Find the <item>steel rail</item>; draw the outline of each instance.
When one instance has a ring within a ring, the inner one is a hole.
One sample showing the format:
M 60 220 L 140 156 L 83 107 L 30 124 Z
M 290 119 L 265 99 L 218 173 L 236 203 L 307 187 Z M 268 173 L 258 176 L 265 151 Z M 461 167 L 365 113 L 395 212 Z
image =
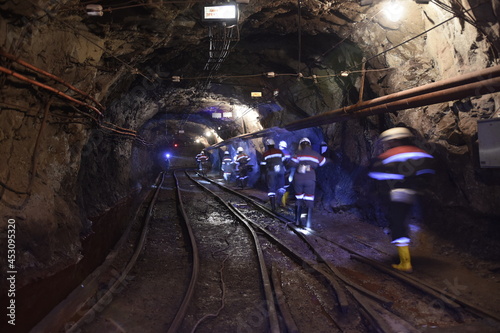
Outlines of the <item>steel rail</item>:
M 216 198 L 238 218 L 248 229 L 252 236 L 259 261 L 259 265 L 265 294 L 267 307 L 269 312 L 269 318 L 270 332 L 275 333 L 279 333 L 281 332 L 274 299 L 272 287 L 269 277 L 269 273 L 266 266 L 264 257 L 257 234 L 250 224 L 248 219 L 241 215 L 239 211 L 234 206 L 230 205 L 223 200 L 218 195 L 195 180 L 185 171 L 186 175 L 199 186 L 211 194 Z
M 463 318 L 461 310 L 465 310 L 479 317 L 488 317 L 500 322 L 500 318 L 489 311 L 476 306 L 429 283 L 421 280 L 410 275 L 391 269 L 376 261 L 369 259 L 350 249 L 342 245 L 328 239 L 312 231 L 312 235 L 325 240 L 350 253 L 352 258 L 368 264 L 414 288 L 440 301 L 444 304 L 446 309 L 450 310 L 453 318 L 458 322 L 463 322 Z M 373 306 L 362 296 L 352 291 L 355 289 L 378 301 L 386 307 L 390 307 L 392 302 L 385 303 L 381 301 L 380 296 L 370 292 L 366 293 L 364 289 L 353 283 L 348 279 L 344 281 L 345 276 L 338 271 L 334 266 L 328 266 L 333 272 L 335 277 L 341 280 L 346 284 L 346 288 L 363 309 L 361 312 L 369 321 L 378 326 L 382 332 L 386 332 L 387 327 L 382 320 L 380 327 L 378 324 L 379 320 L 372 315 L 378 311 L 373 309 Z M 261 204 L 239 192 L 237 192 L 218 183 L 208 178 L 204 178 L 212 183 L 225 190 L 242 198 L 253 205 L 272 216 L 283 221 L 285 225 L 293 229 L 297 229 L 290 220 L 277 214 Z M 257 225 L 264 233 L 269 234 L 266 229 Z M 403 325 L 411 325 L 403 319 L 400 319 Z M 310 264 L 313 269 L 317 269 L 318 265 L 311 263 Z M 407 332 L 413 332 L 409 327 Z M 328 261 L 323 260 L 327 265 Z M 300 236 L 305 236 L 301 232 Z M 314 251 L 314 246 L 310 247 Z M 303 262 L 307 263 L 307 259 Z M 317 254 L 320 259 L 320 254 Z M 321 267 L 319 271 L 321 274 Z
M 279 309 L 286 327 L 288 333 L 299 333 L 299 331 L 294 320 L 287 303 L 282 289 L 282 284 L 281 277 L 276 266 L 273 263 L 271 270 L 271 275 L 277 303 Z
M 184 319 L 189 305 L 191 301 L 192 297 L 194 293 L 195 285 L 198 279 L 200 266 L 199 253 L 195 237 L 182 201 L 182 197 L 180 188 L 177 176 L 174 170 L 173 176 L 175 180 L 176 186 L 176 191 L 178 203 L 178 208 L 182 216 L 186 226 L 189 236 L 191 244 L 192 250 L 193 268 L 192 270 L 190 282 L 184 298 L 177 312 L 175 317 L 168 330 L 167 333 L 174 333 L 178 332 L 179 327 L 182 323 Z
M 453 295 L 446 291 L 431 284 L 407 274 L 394 270 L 392 270 L 376 261 L 357 254 L 351 254 L 351 258 L 367 264 L 399 279 L 424 291 L 428 289 L 427 293 L 442 301 L 447 306 L 456 311 L 464 306 L 466 310 L 468 310 L 477 315 L 484 317 L 489 317 L 499 322 L 500 322 L 500 317 L 486 310 L 476 306 L 467 301 L 460 299 L 457 295 Z
M 241 193 L 220 184 L 208 178 L 204 178 L 228 192 L 229 192 L 240 197 L 271 216 L 281 221 L 306 243 L 319 260 L 327 265 L 327 270 L 322 269 L 318 264 L 307 263 L 320 274 L 324 275 L 332 285 L 336 293 L 341 308 L 343 312 L 348 312 L 348 303 L 347 298 L 341 287 L 338 285 L 337 278 L 347 285 L 348 285 L 376 300 L 388 307 L 392 305 L 393 302 L 384 297 L 380 296 L 361 286 L 353 282 L 336 268 L 333 264 L 317 251 L 311 240 L 303 233 L 302 234 L 301 229 L 295 226 L 292 221 L 276 213 L 252 199 Z M 296 254 L 292 249 L 286 249 L 295 255 L 302 261 L 307 261 L 298 254 Z M 264 228 L 263 232 L 268 233 Z
M 461 316 L 458 310 L 460 309 L 464 309 L 476 315 L 483 317 L 489 317 L 499 322 L 500 322 L 500 317 L 486 310 L 474 305 L 469 302 L 459 298 L 457 295 L 452 295 L 441 288 L 439 288 L 427 282 L 412 276 L 412 275 L 391 269 L 379 262 L 364 256 L 340 244 L 313 232 L 316 237 L 321 238 L 335 245 L 351 254 L 351 258 L 360 261 L 396 278 L 405 283 L 443 302 L 444 305 L 449 309 L 453 311 L 452 314 L 457 321 L 461 321 Z
M 313 262 L 305 258 L 290 247 L 285 244 L 272 233 L 258 224 L 250 220 L 241 212 L 233 206 L 229 209 L 234 209 L 239 216 L 250 224 L 257 228 L 276 244 L 285 250 L 298 261 L 308 266 L 326 279 L 329 283 L 335 292 L 340 309 L 345 314 L 349 308 L 349 303 L 343 290 L 337 281 L 336 277 L 322 267 L 318 262 L 319 261 L 325 262 L 325 259 L 319 256 L 318 252 L 314 250 L 314 246 L 309 242 L 303 239 L 312 251 L 320 260 Z M 204 177 L 207 180 L 227 191 L 242 198 L 253 205 L 276 218 L 280 219 L 278 216 L 253 200 L 245 196 L 240 193 L 219 184 L 208 178 Z M 300 232 L 298 232 L 296 228 L 293 228 L 294 233 L 300 236 Z M 390 301 L 382 299 L 381 302 L 388 304 Z M 214 195 L 218 197 L 218 195 L 207 189 L 209 191 Z M 368 291 L 366 292 L 372 295 L 374 294 Z M 376 297 L 379 301 L 382 298 Z
M 120 275 L 107 291 L 105 294 L 100 297 L 92 307 L 88 310 L 74 323 L 65 327 L 65 332 L 69 333 L 74 332 L 80 332 L 80 328 L 95 315 L 95 313 L 100 312 L 105 306 L 109 304 L 109 300 L 113 298 L 113 294 L 117 292 L 130 271 L 134 266 L 140 254 L 143 250 L 149 228 L 149 224 L 153 210 L 165 176 L 163 172 L 157 176 L 155 183 L 157 187 L 148 206 L 143 225 L 141 234 L 134 252 Z M 131 223 L 119 241 L 119 245 L 123 244 L 131 228 Z M 108 256 L 110 260 L 115 258 L 120 247 L 120 246 L 109 255 Z M 37 325 L 31 332 L 47 332 Z M 104 270 L 101 265 L 97 270 L 101 273 Z M 87 300 L 80 305 L 80 308 L 88 301 Z M 108 259 L 107 257 L 105 263 L 105 264 L 110 265 L 110 263 L 106 263 Z
M 312 262 L 303 257 L 285 244 L 275 236 L 263 227 L 246 218 L 244 214 L 235 207 L 233 207 L 238 215 L 243 219 L 257 228 L 269 238 L 283 248 L 298 260 L 326 278 L 335 291 L 341 312 L 346 313 L 348 309 L 347 297 L 340 286 L 337 281 L 338 276 L 333 275 L 322 267 L 321 264 Z M 349 291 L 360 307 L 360 313 L 378 329 L 376 330 L 382 333 L 392 333 L 384 319 L 375 317 L 375 312 L 369 302 L 357 294 L 352 293 L 354 289 L 362 292 L 371 298 L 379 302 L 385 307 L 390 307 L 392 302 L 354 283 L 348 279 L 336 269 L 334 270 L 343 278 L 339 278 L 346 284 L 345 289 Z M 268 209 L 242 194 L 219 184 L 206 177 L 202 177 L 215 185 L 242 198 L 268 214 L 280 220 L 281 218 Z M 322 262 L 327 262 L 316 250 L 309 240 L 301 238 L 311 248 L 313 248 L 313 252 L 318 255 Z M 219 197 L 216 193 L 208 189 L 205 189 L 214 196 Z M 401 318 L 398 319 L 405 325 L 411 326 Z M 294 326 L 292 321 L 289 328 L 293 330 Z M 279 303 L 278 299 L 278 304 L 280 308 L 285 305 Z M 332 264 L 326 267 L 332 269 Z M 296 232 L 296 229 L 293 225 L 292 227 Z M 289 223 L 285 224 L 290 227 Z M 350 285 L 352 289 L 348 289 Z M 415 331 L 407 331 L 412 333 Z M 201 187 L 206 187 L 200 184 Z
M 387 322 L 384 317 L 384 313 L 389 313 L 391 312 L 375 304 L 369 300 L 352 288 L 346 285 L 346 288 L 361 307 L 360 311 L 363 316 L 371 323 L 371 325 L 378 328 L 377 332 L 386 333 L 391 333 L 395 332 L 395 327 Z M 398 315 L 398 325 L 404 327 L 398 327 L 397 332 L 414 333 L 421 332 L 410 324 L 400 317 Z

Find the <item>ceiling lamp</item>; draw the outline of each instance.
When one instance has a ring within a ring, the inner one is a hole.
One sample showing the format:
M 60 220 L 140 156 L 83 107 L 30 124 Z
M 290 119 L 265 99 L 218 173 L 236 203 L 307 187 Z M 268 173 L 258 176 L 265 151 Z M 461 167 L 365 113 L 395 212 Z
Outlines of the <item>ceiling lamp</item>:
M 395 22 L 399 21 L 400 20 L 402 16 L 404 11 L 403 7 L 398 1 L 392 0 L 386 4 L 383 10 L 385 14 L 385 15 L 390 21 Z
M 239 14 L 238 7 L 236 3 L 226 3 L 224 4 L 204 5 L 203 8 L 202 18 L 203 22 L 208 23 L 212 22 L 213 23 L 237 23 Z

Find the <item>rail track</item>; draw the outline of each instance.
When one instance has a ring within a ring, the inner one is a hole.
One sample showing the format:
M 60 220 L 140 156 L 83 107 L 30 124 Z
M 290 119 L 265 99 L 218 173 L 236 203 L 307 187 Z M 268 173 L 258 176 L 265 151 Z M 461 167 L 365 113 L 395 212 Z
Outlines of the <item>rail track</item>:
M 383 258 L 384 254 L 371 249 L 374 257 L 368 258 L 361 254 L 368 245 L 354 239 L 348 246 L 315 231 L 295 227 L 288 215 L 274 213 L 263 203 L 242 194 L 215 181 L 192 172 L 177 171 L 158 184 L 151 201 L 143 208 L 144 220 L 133 228 L 127 251 L 121 251 L 122 257 L 105 276 L 114 276 L 113 283 L 101 283 L 97 294 L 83 302 L 63 331 L 74 332 L 126 332 L 140 330 L 151 332 L 321 332 L 425 332 L 435 326 L 457 328 L 481 325 L 484 333 L 499 327 L 500 319 L 494 314 L 460 298 L 450 290 L 444 290 L 414 276 L 394 271 L 373 258 Z

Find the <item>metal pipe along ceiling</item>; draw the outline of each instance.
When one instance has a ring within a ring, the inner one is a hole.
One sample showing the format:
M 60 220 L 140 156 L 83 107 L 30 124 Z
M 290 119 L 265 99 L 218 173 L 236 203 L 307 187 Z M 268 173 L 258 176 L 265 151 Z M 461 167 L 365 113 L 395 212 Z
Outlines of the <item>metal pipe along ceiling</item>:
M 349 106 L 326 112 L 300 120 L 287 124 L 278 128 L 269 128 L 257 132 L 241 135 L 219 143 L 211 147 L 215 148 L 223 146 L 236 139 L 252 139 L 266 136 L 276 130 L 284 130 L 293 131 L 342 121 L 359 117 L 380 114 L 397 111 L 456 100 L 464 98 L 483 95 L 493 93 L 500 91 L 500 65 L 491 67 L 470 73 L 399 92 L 362 102 Z
M 460 99 L 468 97 L 483 95 L 500 91 L 500 65 L 499 65 L 457 77 L 440 81 L 400 92 L 377 98 L 346 107 L 324 113 L 284 125 L 282 128 L 290 131 L 332 123 L 362 116 L 368 116 L 418 107 Z

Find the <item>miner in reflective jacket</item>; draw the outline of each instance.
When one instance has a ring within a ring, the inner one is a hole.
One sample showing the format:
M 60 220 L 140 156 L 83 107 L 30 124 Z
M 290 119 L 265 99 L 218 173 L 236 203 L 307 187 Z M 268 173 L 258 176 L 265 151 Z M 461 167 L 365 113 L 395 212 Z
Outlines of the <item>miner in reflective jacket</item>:
M 233 161 L 230 155 L 230 151 L 224 151 L 224 156 L 222 160 L 221 167 L 223 173 L 223 177 L 225 181 L 226 184 L 229 184 L 232 172 L 233 172 Z
M 237 154 L 234 158 L 234 164 L 236 165 L 237 175 L 237 181 L 238 185 L 242 188 L 246 187 L 248 180 L 248 175 L 250 171 L 251 167 L 249 163 L 251 159 L 249 155 L 245 153 L 243 148 L 238 146 L 237 150 Z
M 391 230 L 392 243 L 397 246 L 400 259 L 400 263 L 392 265 L 396 269 L 406 272 L 412 272 L 412 268 L 409 249 L 410 238 L 408 229 L 407 220 L 411 212 L 423 180 L 430 175 L 435 173 L 433 166 L 433 156 L 424 150 L 415 146 L 412 142 L 413 136 L 409 129 L 402 127 L 397 127 L 385 131 L 381 134 L 379 139 L 383 144 L 385 152 L 378 156 L 372 165 L 369 173 L 369 177 L 379 180 L 386 181 L 390 189 L 390 205 L 388 213 L 389 226 Z
M 206 175 L 210 168 L 209 161 L 210 163 L 210 159 L 205 150 L 202 150 L 196 157 L 196 159 L 198 163 L 199 170 L 203 176 L 207 176 Z
M 275 143 L 273 139 L 267 139 L 266 142 L 267 150 L 264 152 L 263 157 L 261 164 L 264 168 L 266 176 L 266 181 L 268 189 L 268 195 L 270 202 L 272 210 L 275 211 L 276 209 L 276 201 L 279 201 L 284 192 L 284 186 L 285 182 L 284 178 L 285 172 L 283 161 L 284 153 L 279 149 L 275 148 Z
M 305 226 L 310 229 L 311 225 L 311 217 L 314 206 L 314 200 L 316 180 L 316 174 L 315 169 L 319 166 L 326 164 L 326 159 L 317 152 L 312 149 L 311 142 L 308 138 L 302 138 L 299 142 L 299 149 L 293 157 L 291 161 L 292 163 L 292 169 L 289 177 L 289 181 L 292 182 L 295 190 L 296 203 L 295 212 L 295 222 L 299 227 L 303 227 L 304 225 L 301 219 L 302 205 L 304 204 L 307 209 L 307 221 Z
M 288 180 L 290 172 L 291 155 L 287 147 L 287 142 L 283 140 L 279 142 L 279 144 L 278 148 L 282 151 L 284 155 L 283 158 L 283 165 L 285 169 L 285 177 L 284 175 L 285 184 L 282 191 L 281 196 L 281 203 L 283 207 L 286 207 L 287 200 L 289 193 L 290 182 Z

